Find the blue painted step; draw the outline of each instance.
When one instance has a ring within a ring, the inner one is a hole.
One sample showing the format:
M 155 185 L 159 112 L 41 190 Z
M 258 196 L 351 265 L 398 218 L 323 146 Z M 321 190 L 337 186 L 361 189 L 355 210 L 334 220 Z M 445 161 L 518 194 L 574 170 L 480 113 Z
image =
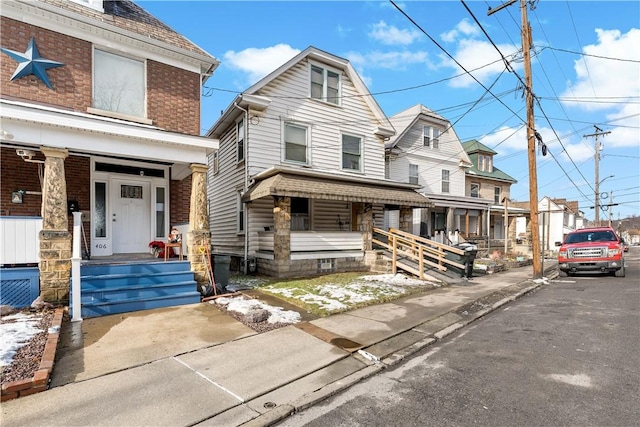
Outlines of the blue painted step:
M 94 264 L 81 266 L 82 307 L 81 312 L 82 317 L 91 317 L 157 308 L 196 303 L 200 302 L 200 294 L 188 261 L 181 262 L 156 262 L 120 264 Z

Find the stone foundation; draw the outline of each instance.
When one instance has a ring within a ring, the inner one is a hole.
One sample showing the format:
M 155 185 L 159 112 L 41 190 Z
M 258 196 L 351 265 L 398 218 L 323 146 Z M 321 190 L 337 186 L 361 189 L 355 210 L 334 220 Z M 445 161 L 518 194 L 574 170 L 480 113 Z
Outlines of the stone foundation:
M 319 263 L 320 259 L 281 261 L 263 259 L 257 258 L 257 273 L 278 278 L 290 278 L 312 276 L 323 274 L 350 272 L 369 272 L 370 268 L 365 261 L 365 257 L 350 257 L 346 258 L 328 258 L 327 261 L 332 260 L 329 262 Z M 331 269 L 321 267 L 327 267 L 331 264 Z

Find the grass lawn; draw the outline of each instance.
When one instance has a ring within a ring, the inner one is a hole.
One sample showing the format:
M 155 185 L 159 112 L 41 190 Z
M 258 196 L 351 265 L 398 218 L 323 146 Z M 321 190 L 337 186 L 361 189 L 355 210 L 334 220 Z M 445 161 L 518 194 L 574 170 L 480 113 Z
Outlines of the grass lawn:
M 439 284 L 408 278 L 402 275 L 378 274 L 380 275 L 358 272 L 332 274 L 309 278 L 271 281 L 257 288 L 261 291 L 282 299 L 292 304 L 318 316 L 325 316 L 383 302 L 390 301 L 409 294 L 419 292 L 439 286 Z

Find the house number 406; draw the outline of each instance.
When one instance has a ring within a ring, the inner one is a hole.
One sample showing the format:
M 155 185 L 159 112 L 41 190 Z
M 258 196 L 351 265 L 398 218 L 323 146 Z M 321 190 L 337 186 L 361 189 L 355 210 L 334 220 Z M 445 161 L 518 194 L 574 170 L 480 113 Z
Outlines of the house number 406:
M 95 247 L 98 249 L 107 249 L 107 244 L 103 243 L 100 243 L 95 245 Z

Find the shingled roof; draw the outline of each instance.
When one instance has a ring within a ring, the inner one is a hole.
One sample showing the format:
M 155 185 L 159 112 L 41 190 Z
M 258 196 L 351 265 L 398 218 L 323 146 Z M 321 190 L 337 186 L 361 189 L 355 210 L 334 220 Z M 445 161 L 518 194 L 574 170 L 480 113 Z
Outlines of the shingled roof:
M 162 22 L 130 0 L 107 0 L 103 2 L 104 13 L 72 1 L 66 0 L 39 0 L 43 2 L 102 22 L 107 22 L 115 26 L 168 44 L 197 54 L 214 57 Z

